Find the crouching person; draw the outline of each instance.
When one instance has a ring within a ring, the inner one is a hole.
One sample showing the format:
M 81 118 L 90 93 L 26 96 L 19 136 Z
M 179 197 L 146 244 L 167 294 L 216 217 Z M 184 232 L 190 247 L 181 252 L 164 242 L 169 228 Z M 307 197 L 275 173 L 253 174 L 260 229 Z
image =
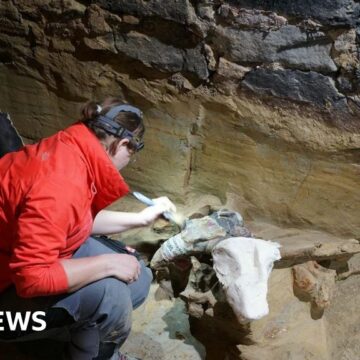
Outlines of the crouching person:
M 143 148 L 144 127 L 141 110 L 129 105 L 122 105 L 118 99 L 106 99 L 101 105 L 89 101 L 82 110 L 82 118 L 75 124 L 36 144 L 26 146 L 16 152 L 9 153 L 0 159 L 0 314 L 8 314 L 9 318 L 3 318 L 0 329 L 0 340 L 11 341 L 26 341 L 43 338 L 67 340 L 67 347 L 63 357 L 70 360 L 111 359 L 128 359 L 118 351 L 130 332 L 132 311 L 145 301 L 152 278 L 151 272 L 138 257 L 134 250 L 106 237 L 95 235 L 119 233 L 132 228 L 149 225 L 165 211 L 175 211 L 174 205 L 165 197 L 155 199 L 155 205 L 136 213 L 109 211 L 103 209 L 128 193 L 129 189 L 119 171 L 127 165 L 134 154 Z M 15 327 L 10 316 L 18 316 L 27 323 Z M 41 329 L 41 323 L 46 323 L 46 329 Z

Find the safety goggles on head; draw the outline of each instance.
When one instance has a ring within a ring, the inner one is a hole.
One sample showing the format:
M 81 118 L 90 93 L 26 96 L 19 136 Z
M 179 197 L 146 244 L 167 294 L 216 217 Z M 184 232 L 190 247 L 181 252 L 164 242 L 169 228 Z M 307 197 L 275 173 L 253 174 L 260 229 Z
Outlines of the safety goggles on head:
M 136 114 L 140 118 L 142 118 L 142 114 L 141 110 L 133 106 L 129 105 L 120 105 L 115 107 L 110 110 L 104 115 L 98 115 L 94 123 L 94 125 L 117 137 L 122 139 L 124 138 L 128 139 L 131 147 L 137 152 L 141 150 L 144 146 L 143 141 L 132 132 L 128 130 L 120 124 L 113 120 L 118 114 L 120 112 L 131 112 Z

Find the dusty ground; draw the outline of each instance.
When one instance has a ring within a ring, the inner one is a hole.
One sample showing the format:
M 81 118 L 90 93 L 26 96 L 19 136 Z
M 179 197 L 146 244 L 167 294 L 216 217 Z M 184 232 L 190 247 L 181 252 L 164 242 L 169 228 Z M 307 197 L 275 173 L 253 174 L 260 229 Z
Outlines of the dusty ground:
M 150 294 L 145 304 L 134 312 L 133 331 L 123 347 L 123 351 L 146 360 L 199 360 L 205 358 L 205 349 L 190 333 L 189 325 L 184 303 L 181 299 L 155 301 L 154 294 L 158 285 L 154 283 L 151 287 Z

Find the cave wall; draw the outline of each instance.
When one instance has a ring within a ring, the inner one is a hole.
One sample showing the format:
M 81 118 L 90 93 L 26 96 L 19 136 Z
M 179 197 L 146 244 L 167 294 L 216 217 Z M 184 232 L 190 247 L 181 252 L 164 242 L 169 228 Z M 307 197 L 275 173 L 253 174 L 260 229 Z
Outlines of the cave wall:
M 359 35 L 359 3 L 355 1 L 227 1 L 145 1 L 3 0 L 0 5 L 0 109 L 10 113 L 22 136 L 30 142 L 51 134 L 76 120 L 82 103 L 90 99 L 101 99 L 108 95 L 118 96 L 144 109 L 146 127 L 145 151 L 123 172 L 132 188 L 144 191 L 151 196 L 166 194 L 180 204 L 195 200 L 202 194 L 213 194 L 224 204 L 232 204 L 249 220 L 321 230 L 343 237 L 359 237 L 360 190 L 359 177 L 360 146 L 359 125 L 360 98 Z

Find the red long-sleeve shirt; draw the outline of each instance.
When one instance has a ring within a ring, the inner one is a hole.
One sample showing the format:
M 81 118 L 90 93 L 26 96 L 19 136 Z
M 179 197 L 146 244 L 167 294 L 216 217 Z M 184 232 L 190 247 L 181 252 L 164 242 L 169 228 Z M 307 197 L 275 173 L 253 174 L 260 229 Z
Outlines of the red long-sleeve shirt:
M 127 193 L 129 189 L 123 178 L 113 164 L 95 135 L 84 124 L 78 123 L 62 131 L 33 145 L 28 145 L 19 151 L 8 154 L 0 159 L 0 292 L 14 282 L 19 296 L 29 297 L 56 294 L 66 292 L 68 285 L 67 277 L 59 259 L 71 257 L 74 252 L 87 238 L 91 231 L 94 217 L 99 211 Z

